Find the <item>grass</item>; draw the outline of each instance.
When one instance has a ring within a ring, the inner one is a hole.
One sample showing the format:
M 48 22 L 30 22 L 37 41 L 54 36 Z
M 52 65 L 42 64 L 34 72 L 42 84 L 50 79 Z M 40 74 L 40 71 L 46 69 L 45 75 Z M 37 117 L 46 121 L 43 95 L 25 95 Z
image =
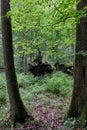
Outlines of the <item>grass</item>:
M 52 107 L 55 107 L 61 109 L 63 106 L 60 101 L 63 98 L 70 101 L 70 99 L 72 92 L 73 78 L 67 75 L 60 72 L 56 72 L 58 73 L 54 73 L 51 75 L 50 76 L 46 75 L 42 77 L 37 78 L 39 77 L 32 78 L 34 77 L 30 74 L 26 74 L 22 73 L 17 75 L 19 86 L 20 91 L 22 99 L 23 100 L 26 107 L 31 111 L 33 110 L 34 103 L 34 99 L 36 99 L 37 98 L 41 103 L 46 104 Z M 5 75 L 1 73 L 0 76 L 0 112 L 1 110 L 0 116 L 0 120 L 4 119 L 4 118 L 9 110 L 8 96 L 7 93 L 6 84 Z

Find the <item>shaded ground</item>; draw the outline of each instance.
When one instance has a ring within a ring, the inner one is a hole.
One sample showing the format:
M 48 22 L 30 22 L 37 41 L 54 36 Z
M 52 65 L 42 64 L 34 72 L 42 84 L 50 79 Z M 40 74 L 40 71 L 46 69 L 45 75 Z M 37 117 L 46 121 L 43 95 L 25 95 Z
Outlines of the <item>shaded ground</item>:
M 63 126 L 62 120 L 64 116 L 65 111 L 66 109 L 65 108 L 67 107 L 67 103 L 63 100 L 59 101 L 62 103 L 60 104 L 65 106 L 61 109 L 62 108 L 58 109 L 54 107 L 49 107 L 49 103 L 48 106 L 45 104 L 40 103 L 38 100 L 39 99 L 35 99 L 34 105 L 34 109 L 33 114 L 36 119 L 36 120 L 41 121 L 43 122 L 43 126 L 44 126 L 46 127 L 42 130 L 50 129 L 48 130 L 55 130 L 63 128 L 61 129 L 63 130 L 64 129 Z
M 27 122 L 24 126 L 23 124 L 20 128 L 20 130 L 66 130 L 66 129 L 63 125 L 63 119 L 66 111 L 67 105 L 68 107 L 68 102 L 66 101 L 63 100 L 65 99 L 60 99 L 60 102 L 62 106 L 62 109 L 61 107 L 58 109 L 54 107 L 49 107 L 49 103 L 48 105 L 46 104 L 41 103 L 37 98 L 35 98 L 33 103 L 34 107 L 33 105 L 32 115 L 39 124 L 38 124 L 34 122 L 31 123 Z

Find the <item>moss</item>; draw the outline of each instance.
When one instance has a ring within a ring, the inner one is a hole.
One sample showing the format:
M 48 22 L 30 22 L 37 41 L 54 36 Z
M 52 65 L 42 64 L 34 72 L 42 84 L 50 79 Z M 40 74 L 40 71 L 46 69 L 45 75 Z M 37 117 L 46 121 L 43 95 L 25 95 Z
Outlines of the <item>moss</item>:
M 87 101 L 86 104 L 84 106 L 80 119 L 79 119 L 81 123 L 84 123 L 87 119 Z M 87 124 L 86 123 L 86 125 L 87 125 Z
M 76 97 L 73 93 L 71 103 L 69 107 L 68 111 L 65 117 L 66 119 L 69 118 L 74 118 L 74 117 L 78 118 L 78 113 L 77 100 L 75 99 Z
M 81 116 L 78 120 L 78 125 L 80 128 L 84 128 L 84 130 L 87 130 L 85 129 L 87 126 L 87 102 L 86 102 L 83 108 L 83 110 Z

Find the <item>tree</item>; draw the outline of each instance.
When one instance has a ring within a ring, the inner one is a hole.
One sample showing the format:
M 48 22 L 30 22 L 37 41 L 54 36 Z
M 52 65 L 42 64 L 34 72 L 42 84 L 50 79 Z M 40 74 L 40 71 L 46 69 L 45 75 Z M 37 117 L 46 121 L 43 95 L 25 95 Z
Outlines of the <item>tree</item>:
M 2 24 L 2 40 L 3 46 L 4 60 L 5 68 L 6 76 L 7 86 L 9 98 L 10 104 L 10 113 L 11 117 L 14 122 L 24 122 L 26 117 L 28 117 L 28 115 L 26 111 L 25 107 L 20 97 L 18 86 L 17 78 L 16 76 L 14 64 L 13 49 L 12 38 L 12 34 L 11 19 L 7 14 L 7 13 L 10 9 L 10 0 L 1 0 L 1 8 Z
M 75 67 L 74 82 L 74 87 L 71 103 L 68 114 L 68 117 L 80 117 L 87 99 L 87 16 L 83 17 L 80 18 L 80 22 L 78 24 L 77 22 L 76 33 L 76 47 L 75 62 Z M 87 1 L 85 0 L 80 0 L 82 1 L 77 4 L 77 10 L 80 11 L 84 9 L 87 5 Z
M 70 55 L 72 58 L 74 57 L 69 54 L 73 54 L 73 50 L 71 46 L 74 46 L 75 40 L 75 21 L 76 13 L 75 4 L 76 4 L 75 0 L 65 0 L 67 1 L 61 0 L 54 0 L 56 1 L 50 0 L 41 1 L 31 0 L 28 1 L 24 0 L 11 0 L 11 5 L 12 9 L 11 11 L 13 27 L 13 33 L 16 38 L 14 38 L 14 47 L 16 46 L 21 47 L 22 45 L 22 50 L 18 51 L 20 50 L 16 51 L 19 53 L 16 53 L 18 59 L 18 55 L 17 54 L 21 54 L 23 52 L 28 55 L 32 54 L 32 52 L 36 53 L 38 46 L 44 55 L 45 54 L 46 55 L 42 58 L 45 60 L 49 60 L 48 59 L 52 62 L 55 62 L 57 59 L 58 58 L 61 63 L 64 63 L 68 61 L 69 64 L 72 64 L 73 58 L 71 61 Z

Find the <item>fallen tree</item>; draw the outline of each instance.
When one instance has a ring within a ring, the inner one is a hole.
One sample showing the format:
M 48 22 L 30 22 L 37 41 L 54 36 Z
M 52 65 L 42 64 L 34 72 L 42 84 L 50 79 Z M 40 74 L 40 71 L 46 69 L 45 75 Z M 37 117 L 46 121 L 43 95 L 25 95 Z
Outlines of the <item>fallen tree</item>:
M 32 73 L 34 76 L 34 77 L 43 75 L 47 73 L 47 74 L 51 74 L 53 71 L 52 66 L 48 63 L 47 62 L 43 63 L 42 60 L 42 55 L 40 50 L 38 47 L 38 54 L 36 58 L 34 59 L 33 63 L 29 63 L 29 65 L 28 63 L 29 67 L 28 71 Z
M 61 64 L 57 61 L 54 65 L 57 71 L 63 71 L 61 72 L 66 73 L 70 75 L 73 75 L 73 66 L 68 65 L 70 66 L 68 66 L 64 64 Z

